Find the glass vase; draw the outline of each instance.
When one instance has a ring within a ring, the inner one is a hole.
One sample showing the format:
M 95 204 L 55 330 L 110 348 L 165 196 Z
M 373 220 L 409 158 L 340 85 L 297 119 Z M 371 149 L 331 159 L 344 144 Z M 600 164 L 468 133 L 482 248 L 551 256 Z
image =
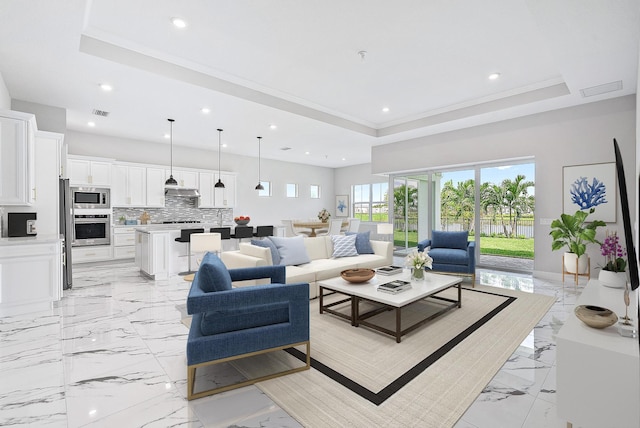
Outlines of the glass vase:
M 411 273 L 411 280 L 414 281 L 420 281 L 424 280 L 424 275 L 425 273 L 424 268 L 412 268 Z

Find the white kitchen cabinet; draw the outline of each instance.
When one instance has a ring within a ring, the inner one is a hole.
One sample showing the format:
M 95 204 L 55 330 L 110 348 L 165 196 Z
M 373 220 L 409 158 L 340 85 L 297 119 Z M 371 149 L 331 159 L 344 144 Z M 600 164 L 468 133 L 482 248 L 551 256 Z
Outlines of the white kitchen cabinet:
M 71 186 L 100 186 L 111 187 L 111 182 L 112 162 L 99 160 L 93 160 L 86 158 L 73 157 L 69 156 L 67 163 L 68 174 Z
M 72 249 L 72 264 L 100 261 L 104 261 L 113 259 L 113 253 L 111 245 L 102 245 L 98 246 L 74 247 Z
M 11 315 L 40 311 L 51 309 L 53 302 L 62 299 L 62 242 L 58 235 L 40 235 L 36 238 L 8 238 L 0 239 L 0 317 Z
M 171 251 L 174 237 L 179 235 L 179 231 L 159 230 L 161 231 L 141 231 L 139 228 L 135 233 L 136 240 L 135 259 L 136 264 L 142 273 L 156 280 L 168 278 L 171 270 L 171 266 L 170 257 L 176 257 Z
M 113 238 L 112 242 L 113 248 L 113 258 L 116 259 L 135 258 L 135 227 L 113 227 Z
M 118 164 L 113 166 L 112 171 L 112 185 L 111 196 L 112 206 L 117 207 L 123 207 L 131 206 L 142 207 L 146 206 L 147 200 L 146 196 L 147 192 L 146 183 L 147 179 L 145 167 L 138 166 L 122 165 Z
M 34 153 L 34 135 L 37 128 L 34 116 L 26 113 L 7 111 L 0 111 L 0 205 L 26 206 L 32 204 L 35 182 Z
M 36 173 L 34 190 L 33 194 L 34 198 L 31 210 L 37 212 L 37 226 L 38 234 L 55 234 L 59 233 L 59 185 L 58 179 L 61 172 L 61 161 L 60 156 L 63 145 L 64 135 L 57 133 L 41 131 L 37 131 L 35 137 L 35 169 Z
M 202 208 L 211 208 L 215 207 L 215 199 L 214 186 L 216 181 L 215 178 L 215 174 L 211 172 L 199 172 L 199 190 L 200 194 L 199 207 Z
M 173 177 L 177 182 L 179 187 L 184 187 L 189 188 L 198 189 L 198 172 L 196 171 L 178 169 L 174 168 L 173 171 Z M 172 170 L 168 169 L 165 172 L 167 179 L 170 175 Z
M 146 207 L 165 207 L 164 191 L 166 178 L 165 175 L 165 170 L 162 168 L 146 167 L 146 187 L 147 191 L 146 198 L 147 196 Z
M 214 188 L 214 201 L 215 207 L 224 208 L 232 208 L 235 206 L 236 196 L 236 176 L 231 174 L 220 173 L 220 178 L 226 188 Z M 218 173 L 214 174 L 215 182 L 219 181 L 218 180 Z

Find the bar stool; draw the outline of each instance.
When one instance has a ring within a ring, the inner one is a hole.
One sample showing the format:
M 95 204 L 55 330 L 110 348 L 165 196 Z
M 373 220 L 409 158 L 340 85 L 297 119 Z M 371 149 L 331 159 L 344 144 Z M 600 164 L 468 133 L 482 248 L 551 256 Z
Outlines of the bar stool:
M 241 242 L 243 238 L 249 238 L 253 237 L 253 227 L 251 226 L 236 226 L 234 232 L 231 236 L 231 238 L 237 239 L 239 244 Z
M 199 228 L 197 229 L 181 229 L 181 236 L 175 239 L 176 243 L 177 242 L 187 243 L 188 245 L 187 255 L 188 259 L 188 271 L 178 273 L 182 276 L 187 275 L 194 272 L 191 269 L 191 235 L 195 233 L 203 233 L 205 228 Z
M 256 226 L 256 232 L 252 235 L 255 237 L 262 237 L 273 236 L 274 234 L 274 226 Z

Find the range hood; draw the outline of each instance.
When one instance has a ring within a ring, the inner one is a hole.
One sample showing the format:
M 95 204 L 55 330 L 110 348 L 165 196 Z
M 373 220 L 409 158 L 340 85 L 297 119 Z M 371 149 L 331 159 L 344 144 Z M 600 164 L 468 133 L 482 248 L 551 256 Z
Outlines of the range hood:
M 185 197 L 194 198 L 199 198 L 200 196 L 198 189 L 192 188 L 188 188 L 177 186 L 165 186 L 165 196 Z

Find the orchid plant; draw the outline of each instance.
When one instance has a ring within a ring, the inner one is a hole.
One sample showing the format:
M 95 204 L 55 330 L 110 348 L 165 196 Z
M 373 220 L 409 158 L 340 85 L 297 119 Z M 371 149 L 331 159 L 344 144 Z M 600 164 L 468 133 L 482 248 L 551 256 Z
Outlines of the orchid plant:
M 620 244 L 617 232 L 610 233 L 607 231 L 605 240 L 601 243 L 601 253 L 605 258 L 605 264 L 602 270 L 614 272 L 625 272 L 627 262 L 624 257 L 627 255 L 626 251 Z
M 405 264 L 409 267 L 416 269 L 424 269 L 424 266 L 432 270 L 432 264 L 433 260 L 426 251 L 422 252 L 417 252 L 419 251 L 415 250 L 406 257 Z

